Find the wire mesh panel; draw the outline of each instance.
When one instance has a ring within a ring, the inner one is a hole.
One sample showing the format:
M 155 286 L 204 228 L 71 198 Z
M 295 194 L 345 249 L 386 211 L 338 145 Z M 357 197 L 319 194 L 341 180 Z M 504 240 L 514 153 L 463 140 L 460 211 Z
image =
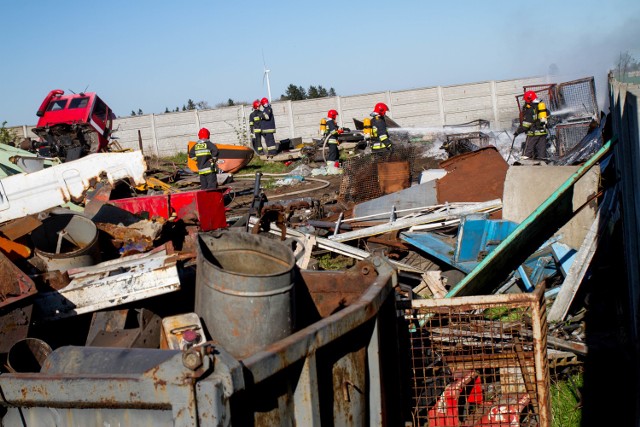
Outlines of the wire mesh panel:
M 559 124 L 555 126 L 556 144 L 556 149 L 559 156 L 561 156 L 565 154 L 581 141 L 587 134 L 590 126 L 590 120 L 574 123 Z
M 410 351 L 412 375 L 412 405 L 413 425 L 423 427 L 454 426 L 511 426 L 550 426 L 548 361 L 546 355 L 546 319 L 543 290 L 539 289 L 534 294 L 498 295 L 413 301 L 411 310 L 405 313 L 405 318 L 409 323 Z
M 595 90 L 595 85 L 593 77 L 562 83 L 558 85 L 558 94 L 561 108 L 571 110 L 572 116 L 581 117 L 587 116 L 598 120 L 599 114 Z
M 445 150 L 450 157 L 468 152 L 476 151 L 489 145 L 490 136 L 482 132 L 468 132 L 466 133 L 450 134 L 446 136 L 446 140 L 441 148 Z
M 411 182 L 411 178 L 417 174 L 414 170 L 415 160 L 419 147 L 405 144 L 395 144 L 390 152 L 386 150 L 381 153 L 369 154 L 351 158 L 345 161 L 342 166 L 343 170 L 343 176 L 340 186 L 338 200 L 345 202 L 360 202 L 373 199 L 382 196 L 384 193 L 381 187 L 378 165 L 383 163 L 400 162 L 408 162 L 409 176 L 409 182 Z

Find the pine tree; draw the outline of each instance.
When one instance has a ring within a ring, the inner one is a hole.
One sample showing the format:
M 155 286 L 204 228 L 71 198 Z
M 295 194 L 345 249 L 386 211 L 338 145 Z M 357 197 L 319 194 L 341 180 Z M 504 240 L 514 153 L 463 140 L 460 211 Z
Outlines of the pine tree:
M 138 113 L 138 117 L 139 116 L 144 114 L 142 110 L 140 109 L 139 109 L 137 115 Z
M 132 109 L 131 116 L 136 116 L 136 112 L 133 110 Z

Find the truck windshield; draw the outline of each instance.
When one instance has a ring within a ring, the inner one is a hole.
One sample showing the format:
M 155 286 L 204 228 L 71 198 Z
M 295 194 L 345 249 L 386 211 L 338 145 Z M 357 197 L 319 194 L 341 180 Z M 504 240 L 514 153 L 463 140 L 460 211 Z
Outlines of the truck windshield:
M 84 98 L 75 98 L 71 100 L 69 107 L 69 109 L 84 108 L 86 108 L 90 99 L 87 97 L 82 97 Z
M 68 100 L 57 100 L 50 103 L 47 109 L 47 111 L 58 111 L 64 109 L 66 105 L 67 101 Z

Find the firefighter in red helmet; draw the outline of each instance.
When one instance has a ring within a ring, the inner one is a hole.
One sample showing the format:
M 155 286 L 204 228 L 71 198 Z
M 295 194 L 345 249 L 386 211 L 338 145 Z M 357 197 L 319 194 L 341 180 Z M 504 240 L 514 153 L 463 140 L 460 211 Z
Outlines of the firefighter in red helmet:
M 327 160 L 328 165 L 335 165 L 339 159 L 339 152 L 338 148 L 339 144 L 338 135 L 343 133 L 343 129 L 336 123 L 337 116 L 340 114 L 334 109 L 332 109 L 327 112 L 327 116 L 325 128 L 325 135 L 328 139 L 327 142 L 329 149 Z
M 546 149 L 548 132 L 547 129 L 547 120 L 549 113 L 544 102 L 539 99 L 534 91 L 525 91 L 523 98 L 525 103 L 522 109 L 522 122 L 514 133 L 514 137 L 526 132 L 526 139 L 522 158 L 543 159 L 547 157 Z
M 256 99 L 253 102 L 252 107 L 253 109 L 249 116 L 249 123 L 253 148 L 255 152 L 259 155 L 263 155 L 263 149 L 261 139 L 261 122 L 262 112 L 260 109 L 260 101 Z
M 377 103 L 374 107 L 373 111 L 371 114 L 372 117 L 371 122 L 371 133 L 372 143 L 371 147 L 374 152 L 382 152 L 382 150 L 391 150 L 392 146 L 391 139 L 390 141 L 387 126 L 383 116 L 390 110 L 385 103 Z
M 205 190 L 217 188 L 216 162 L 219 154 L 217 146 L 210 141 L 210 131 L 206 128 L 202 128 L 198 133 L 199 140 L 193 145 L 189 151 L 189 157 L 196 162 L 198 169 L 198 173 L 200 177 L 201 189 Z
M 267 157 L 272 157 L 277 154 L 277 147 L 274 135 L 276 131 L 275 119 L 273 113 L 269 100 L 266 97 L 261 99 L 262 110 L 261 119 L 261 134 L 265 141 L 267 148 Z

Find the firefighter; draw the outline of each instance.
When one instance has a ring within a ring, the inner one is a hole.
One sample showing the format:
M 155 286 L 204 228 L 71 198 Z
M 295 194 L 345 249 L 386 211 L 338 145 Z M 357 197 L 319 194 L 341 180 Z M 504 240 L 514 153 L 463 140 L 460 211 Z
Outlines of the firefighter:
M 267 157 L 270 158 L 277 154 L 277 148 L 274 135 L 276 131 L 275 119 L 273 113 L 269 100 L 265 97 L 260 102 L 262 106 L 261 125 L 261 134 L 265 141 L 267 148 Z
M 210 141 L 210 133 L 208 129 L 202 128 L 198 133 L 199 140 L 193 145 L 189 151 L 189 157 L 197 163 L 198 173 L 200 177 L 201 189 L 205 190 L 217 188 L 216 163 L 218 155 L 218 147 Z
M 523 96 L 525 104 L 522 110 L 523 121 L 514 133 L 514 138 L 520 134 L 526 132 L 526 139 L 522 159 L 542 159 L 546 158 L 547 133 L 547 123 L 548 111 L 546 108 L 545 103 L 537 98 L 537 94 L 533 91 L 526 91 Z
M 327 164 L 337 166 L 337 162 L 339 159 L 339 152 L 338 148 L 339 144 L 338 135 L 343 134 L 343 129 L 337 125 L 336 120 L 338 113 L 336 110 L 332 109 L 328 111 L 327 116 L 325 127 L 325 135 L 328 139 L 327 141 L 329 148 L 327 159 Z
M 259 155 L 263 155 L 263 148 L 261 140 L 261 119 L 262 113 L 260 109 L 260 101 L 256 99 L 253 102 L 252 107 L 253 109 L 249 116 L 249 123 L 253 148 L 255 152 Z
M 378 153 L 391 150 L 392 145 L 384 118 L 385 115 L 389 110 L 386 104 L 382 103 L 377 103 L 374 108 L 374 110 L 371 114 L 372 117 L 371 122 L 371 135 L 372 143 L 371 148 L 374 153 L 378 152 Z

